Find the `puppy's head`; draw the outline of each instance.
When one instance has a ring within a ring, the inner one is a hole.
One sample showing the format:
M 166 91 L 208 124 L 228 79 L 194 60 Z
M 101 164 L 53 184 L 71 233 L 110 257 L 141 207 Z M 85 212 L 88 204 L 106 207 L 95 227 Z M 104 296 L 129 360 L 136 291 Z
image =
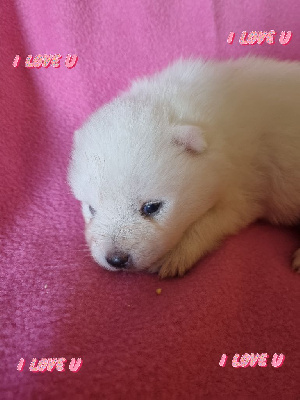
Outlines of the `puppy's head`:
M 160 261 L 180 240 L 187 228 L 214 204 L 216 194 L 214 177 L 209 171 L 209 157 L 203 132 L 199 127 L 184 123 L 178 123 L 171 114 L 169 107 L 163 104 L 155 104 L 123 96 L 96 112 L 75 134 L 73 152 L 69 172 L 69 181 L 74 195 L 82 203 L 82 210 L 86 225 L 85 232 L 87 242 L 94 260 L 105 268 L 111 270 L 123 269 L 156 271 L 160 265 Z

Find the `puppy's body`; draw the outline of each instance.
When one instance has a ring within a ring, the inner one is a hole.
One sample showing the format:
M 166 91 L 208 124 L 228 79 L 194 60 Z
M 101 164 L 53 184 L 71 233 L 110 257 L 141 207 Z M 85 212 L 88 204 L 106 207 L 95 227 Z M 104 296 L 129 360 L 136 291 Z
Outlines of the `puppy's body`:
M 282 224 L 295 224 L 300 221 L 300 63 L 247 58 L 228 62 L 180 61 L 153 77 L 137 81 L 130 90 L 95 113 L 76 134 L 69 179 L 75 196 L 82 202 L 86 226 L 86 237 L 95 260 L 108 269 L 124 268 L 157 271 L 164 277 L 184 274 L 198 259 L 211 250 L 225 237 L 236 232 L 259 218 Z M 143 216 L 144 204 L 160 204 L 158 211 Z M 300 268 L 300 250 L 297 251 L 293 263 L 294 268 Z M 126 261 L 118 265 L 110 260 Z

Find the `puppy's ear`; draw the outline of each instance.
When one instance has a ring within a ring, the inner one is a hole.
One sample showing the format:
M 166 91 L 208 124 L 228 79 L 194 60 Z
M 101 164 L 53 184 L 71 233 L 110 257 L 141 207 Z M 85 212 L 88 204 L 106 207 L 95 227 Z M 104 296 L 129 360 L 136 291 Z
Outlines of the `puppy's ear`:
M 173 141 L 176 145 L 183 146 L 185 150 L 196 154 L 200 154 L 208 147 L 204 138 L 203 131 L 200 127 L 189 125 L 184 125 L 182 126 L 177 126 L 173 128 Z

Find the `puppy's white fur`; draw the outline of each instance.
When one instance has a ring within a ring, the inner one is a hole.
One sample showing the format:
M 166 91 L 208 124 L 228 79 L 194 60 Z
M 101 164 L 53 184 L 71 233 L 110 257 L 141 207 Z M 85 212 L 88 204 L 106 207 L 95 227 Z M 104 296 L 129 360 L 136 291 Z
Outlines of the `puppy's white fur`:
M 300 63 L 253 58 L 221 62 L 179 61 L 155 76 L 136 81 L 129 91 L 94 113 L 76 134 L 69 174 L 69 181 L 76 198 L 81 201 L 86 225 L 86 238 L 95 261 L 107 269 L 115 270 L 106 260 L 108 253 L 120 251 L 130 256 L 129 269 L 159 272 L 162 277 L 184 274 L 200 258 L 219 244 L 224 237 L 235 233 L 255 220 L 262 218 L 276 224 L 296 224 L 300 219 Z M 142 217 L 140 210 L 147 201 L 159 201 L 163 203 L 161 209 L 151 217 Z M 293 268 L 300 269 L 300 249 L 295 253 Z M 96 211 L 92 216 L 89 205 Z

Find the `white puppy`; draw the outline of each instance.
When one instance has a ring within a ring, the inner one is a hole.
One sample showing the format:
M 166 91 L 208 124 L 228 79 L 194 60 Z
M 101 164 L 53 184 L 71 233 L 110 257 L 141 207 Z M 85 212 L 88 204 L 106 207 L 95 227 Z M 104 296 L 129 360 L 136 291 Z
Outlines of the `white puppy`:
M 266 59 L 247 58 L 223 62 L 179 61 L 159 74 L 135 82 L 129 91 L 94 113 L 75 135 L 69 180 L 73 193 L 81 202 L 86 225 L 86 238 L 95 261 L 108 270 L 120 269 L 158 271 L 161 277 L 183 275 L 197 260 L 217 246 L 223 238 L 233 234 L 254 221 L 262 218 L 276 224 L 297 224 L 300 220 L 300 62 L 280 62 Z M 294 253 L 293 268 L 300 270 L 300 248 Z

